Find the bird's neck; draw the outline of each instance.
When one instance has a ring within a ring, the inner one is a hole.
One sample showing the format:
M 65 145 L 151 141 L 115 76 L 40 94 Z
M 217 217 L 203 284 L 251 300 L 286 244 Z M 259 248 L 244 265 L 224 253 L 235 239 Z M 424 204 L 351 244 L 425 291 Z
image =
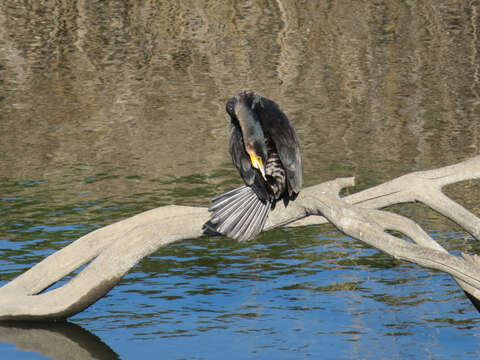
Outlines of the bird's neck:
M 256 150 L 255 152 L 259 155 L 261 155 L 263 151 L 258 153 L 259 147 L 263 148 L 265 147 L 264 134 L 261 125 L 260 121 L 254 111 L 250 107 L 245 104 L 241 103 L 236 106 L 236 114 L 241 130 L 244 142 L 244 144 L 247 149 Z

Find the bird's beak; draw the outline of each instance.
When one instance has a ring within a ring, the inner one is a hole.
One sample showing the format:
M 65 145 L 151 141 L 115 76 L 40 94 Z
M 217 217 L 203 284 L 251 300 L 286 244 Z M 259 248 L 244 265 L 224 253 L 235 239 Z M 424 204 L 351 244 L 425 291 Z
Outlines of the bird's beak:
M 250 154 L 250 158 L 251 160 L 252 166 L 260 171 L 265 181 L 266 179 L 265 170 L 263 162 L 261 157 L 254 155 Z

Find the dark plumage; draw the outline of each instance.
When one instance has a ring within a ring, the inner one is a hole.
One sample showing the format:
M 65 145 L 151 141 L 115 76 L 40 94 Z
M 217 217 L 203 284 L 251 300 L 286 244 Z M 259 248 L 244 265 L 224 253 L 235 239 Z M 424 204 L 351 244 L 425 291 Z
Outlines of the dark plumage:
M 226 109 L 231 119 L 230 152 L 233 162 L 244 181 L 245 185 L 220 195 L 212 199 L 212 205 L 209 209 L 211 216 L 210 220 L 206 225 L 211 229 L 217 232 L 239 240 L 249 240 L 262 231 L 269 212 L 275 205 L 276 201 L 282 200 L 286 203 L 296 197 L 302 187 L 302 164 L 298 140 L 294 129 L 286 116 L 275 102 L 256 93 L 248 91 L 241 91 L 227 102 Z

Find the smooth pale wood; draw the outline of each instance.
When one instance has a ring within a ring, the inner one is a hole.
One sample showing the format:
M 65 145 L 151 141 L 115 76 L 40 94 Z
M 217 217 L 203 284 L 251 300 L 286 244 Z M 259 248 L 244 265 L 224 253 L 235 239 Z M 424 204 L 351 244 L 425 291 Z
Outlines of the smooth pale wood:
M 457 223 L 476 238 L 480 239 L 480 219 L 460 205 L 447 197 L 441 191 L 443 186 L 464 180 L 480 178 L 480 155 L 458 164 L 438 169 L 411 173 L 364 191 L 342 198 L 338 196 L 342 188 L 354 185 L 354 178 L 341 178 L 304 189 L 296 200 L 286 208 L 279 203 L 269 217 L 264 230 L 285 226 L 320 225 L 329 221 L 347 235 L 365 242 L 399 259 L 416 263 L 422 266 L 447 272 L 455 278 L 462 288 L 475 298 L 480 299 L 480 269 L 478 257 L 465 255 L 461 258 L 450 254 L 411 220 L 385 211 L 376 210 L 393 204 L 420 201 Z M 207 207 L 167 206 L 148 211 L 89 233 L 48 257 L 15 279 L 0 288 L 0 320 L 55 320 L 64 319 L 81 311 L 105 295 L 139 261 L 161 247 L 183 239 L 200 238 L 204 233 L 202 227 L 209 217 Z M 48 291 L 42 292 L 56 282 L 87 263 L 82 271 L 61 287 Z M 396 230 L 408 236 L 413 242 L 393 236 L 384 230 Z

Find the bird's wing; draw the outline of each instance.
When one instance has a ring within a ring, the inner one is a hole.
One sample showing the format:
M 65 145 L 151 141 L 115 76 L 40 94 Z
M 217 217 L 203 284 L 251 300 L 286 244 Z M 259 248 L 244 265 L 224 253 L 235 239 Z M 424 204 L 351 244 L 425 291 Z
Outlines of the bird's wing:
M 269 99 L 262 97 L 260 101 L 255 106 L 256 112 L 259 116 L 265 135 L 269 137 L 274 143 L 281 161 L 286 171 L 290 188 L 293 192 L 298 193 L 302 186 L 302 162 L 299 143 L 294 129 L 287 117 L 275 102 Z
M 240 174 L 246 185 L 251 186 L 255 192 L 262 200 L 267 201 L 269 200 L 271 196 L 268 191 L 260 174 L 257 170 L 252 167 L 251 161 L 245 149 L 241 130 L 236 126 L 232 124 L 230 140 L 230 153 L 234 164 Z

